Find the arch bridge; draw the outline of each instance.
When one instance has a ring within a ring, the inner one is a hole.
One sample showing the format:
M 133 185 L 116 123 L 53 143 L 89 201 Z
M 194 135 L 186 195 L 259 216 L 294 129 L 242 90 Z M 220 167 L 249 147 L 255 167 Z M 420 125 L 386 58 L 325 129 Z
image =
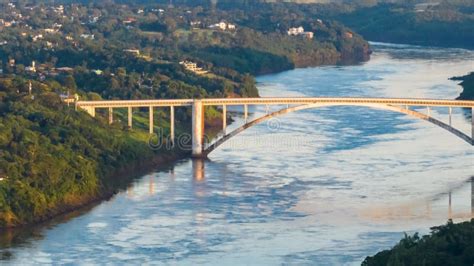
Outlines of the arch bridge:
M 391 111 L 405 114 L 415 118 L 424 120 L 434 124 L 450 132 L 474 147 L 474 101 L 431 99 L 380 98 L 329 97 L 293 97 L 279 98 L 260 98 L 184 99 L 160 100 L 121 100 L 99 101 L 76 101 L 76 108 L 84 110 L 94 117 L 97 109 L 108 109 L 109 124 L 113 123 L 113 109 L 122 108 L 128 108 L 128 126 L 132 128 L 133 118 L 133 108 L 149 108 L 149 132 L 153 134 L 154 122 L 153 114 L 155 108 L 170 108 L 170 138 L 173 142 L 175 138 L 174 112 L 175 108 L 188 106 L 192 108 L 192 157 L 205 157 L 226 141 L 248 128 L 275 117 L 305 109 L 335 106 L 360 106 Z M 222 106 L 224 136 L 208 146 L 204 147 L 204 106 Z M 453 127 L 452 122 L 452 108 L 470 108 L 472 113 L 471 126 L 471 134 L 467 135 L 460 130 Z M 245 124 L 226 134 L 227 122 L 227 106 L 243 106 Z M 248 106 L 266 106 L 267 113 L 263 116 L 248 122 Z M 449 119 L 446 123 L 433 117 L 431 111 L 432 107 L 444 107 L 449 109 Z M 269 113 L 269 106 L 280 106 L 283 108 L 278 111 Z M 426 108 L 426 114 L 411 109 L 421 107 Z

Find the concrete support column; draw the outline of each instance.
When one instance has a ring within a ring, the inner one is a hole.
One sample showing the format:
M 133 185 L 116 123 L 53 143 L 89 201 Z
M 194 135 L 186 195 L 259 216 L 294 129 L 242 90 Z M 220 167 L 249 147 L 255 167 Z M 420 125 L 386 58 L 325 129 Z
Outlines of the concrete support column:
M 113 108 L 109 107 L 108 110 L 108 123 L 111 124 L 113 123 Z
M 175 118 L 174 106 L 171 106 L 170 109 L 170 138 L 172 143 L 174 144 L 175 138 Z
M 449 126 L 452 126 L 452 107 L 449 107 Z
M 427 110 L 427 116 L 431 116 L 431 109 L 428 105 Z
M 223 127 L 224 135 L 226 130 L 227 124 L 227 109 L 226 105 L 223 105 Z
M 203 146 L 204 126 L 203 105 L 201 100 L 194 100 L 192 108 L 192 157 L 202 157 L 203 153 Z
M 244 105 L 244 122 L 247 123 L 248 119 L 248 105 Z
M 149 109 L 149 133 L 152 134 L 154 133 L 154 110 L 152 106 L 150 106 Z
M 132 107 L 128 107 L 128 127 L 131 129 L 133 125 L 133 112 Z

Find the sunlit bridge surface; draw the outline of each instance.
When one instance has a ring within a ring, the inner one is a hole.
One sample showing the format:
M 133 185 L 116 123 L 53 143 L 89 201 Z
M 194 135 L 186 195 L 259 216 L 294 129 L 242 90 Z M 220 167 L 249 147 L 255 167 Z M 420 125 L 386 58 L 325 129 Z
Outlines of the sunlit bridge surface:
M 3 237 L 9 262 L 17 264 L 46 263 L 71 263 L 78 260 L 84 263 L 100 263 L 106 260 L 111 263 L 194 264 L 200 263 L 226 265 L 239 264 L 259 265 L 292 264 L 359 264 L 366 256 L 394 245 L 407 232 L 427 233 L 431 226 L 443 224 L 450 218 L 459 221 L 473 217 L 473 201 L 474 149 L 464 141 L 430 123 L 389 111 L 374 110 L 362 107 L 342 107 L 338 106 L 304 110 L 279 117 L 277 121 L 257 125 L 232 138 L 209 155 L 209 160 L 184 160 L 175 165 L 162 168 L 139 179 L 113 198 L 78 216 L 22 233 Z M 301 69 L 258 78 L 262 96 L 271 97 L 341 96 L 392 97 L 455 99 L 462 90 L 449 77 L 462 75 L 474 69 L 474 53 L 456 49 L 420 49 L 415 47 L 378 45 L 371 61 L 363 65 Z M 451 122 L 462 132 L 470 133 L 471 129 L 469 113 L 455 108 Z M 431 108 L 432 115 L 446 122 L 449 114 L 447 108 Z M 229 107 L 228 112 L 238 111 L 235 122 L 229 125 L 229 132 L 243 123 L 244 117 L 240 110 Z M 264 107 L 250 107 L 249 119 L 259 117 L 267 112 Z

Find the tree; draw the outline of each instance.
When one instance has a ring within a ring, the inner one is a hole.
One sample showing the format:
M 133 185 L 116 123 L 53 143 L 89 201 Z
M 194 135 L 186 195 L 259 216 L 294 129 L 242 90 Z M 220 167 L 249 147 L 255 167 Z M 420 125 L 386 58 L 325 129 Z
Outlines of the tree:
M 67 88 L 69 93 L 75 93 L 77 89 L 77 85 L 75 80 L 73 76 L 71 75 L 69 75 L 64 78 L 64 82 L 63 85 Z

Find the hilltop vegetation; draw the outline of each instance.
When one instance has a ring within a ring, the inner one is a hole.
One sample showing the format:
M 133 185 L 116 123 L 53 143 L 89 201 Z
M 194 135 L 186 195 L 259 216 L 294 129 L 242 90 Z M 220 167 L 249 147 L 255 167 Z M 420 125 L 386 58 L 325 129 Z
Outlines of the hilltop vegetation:
M 443 0 L 435 1 L 413 0 L 312 0 L 256 0 L 252 1 L 244 0 L 218 0 L 217 7 L 225 9 L 233 9 L 238 8 L 246 11 L 253 10 L 267 10 L 278 13 L 273 17 L 280 17 L 287 18 L 291 21 L 309 17 L 338 21 L 351 28 L 368 40 L 373 41 L 432 46 L 455 47 L 474 49 L 474 2 L 467 0 Z M 197 2 L 188 0 L 180 0 L 180 2 Z M 260 25 L 267 27 L 264 19 Z M 209 2 L 203 0 L 198 2 Z
M 394 247 L 390 250 L 381 251 L 372 257 L 367 257 L 362 264 L 366 266 L 379 265 L 438 265 L 442 266 L 449 265 L 473 265 L 474 261 L 474 218 L 471 221 L 458 224 L 453 224 L 451 220 L 444 226 L 433 227 L 430 235 L 421 237 L 417 234 L 410 236 L 406 236 Z
M 474 2 L 463 4 L 457 4 L 448 1 L 437 5 L 428 5 L 424 6 L 420 5 L 384 4 L 371 7 L 364 7 L 335 14 L 331 17 L 340 21 L 353 28 L 366 38 L 372 41 L 376 41 L 409 44 L 446 47 L 454 47 L 474 49 Z

